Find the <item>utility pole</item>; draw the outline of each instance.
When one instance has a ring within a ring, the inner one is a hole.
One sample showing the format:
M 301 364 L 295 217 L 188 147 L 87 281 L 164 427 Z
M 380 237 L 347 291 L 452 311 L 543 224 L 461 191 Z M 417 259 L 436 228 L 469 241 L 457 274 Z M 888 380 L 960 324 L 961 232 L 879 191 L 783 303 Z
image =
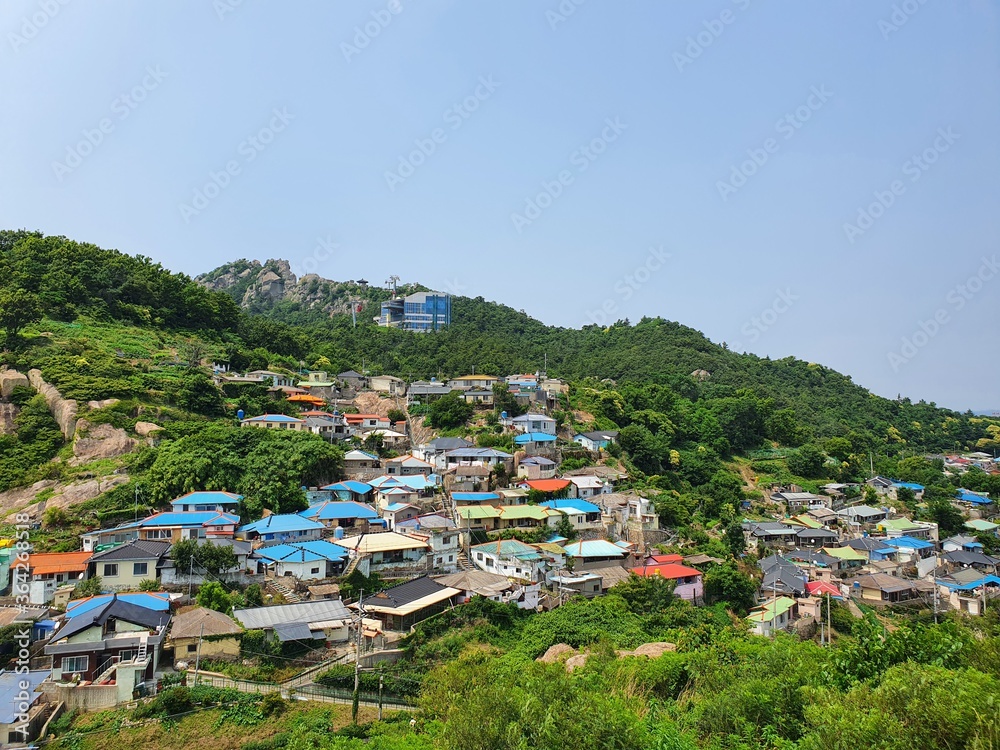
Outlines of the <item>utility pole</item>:
M 363 620 L 363 589 L 359 590 L 358 615 L 358 621 L 355 640 L 356 646 L 355 675 L 352 708 L 352 723 L 357 725 L 357 718 L 359 702 L 360 675 L 361 663 L 360 665 Z
M 200 631 L 197 653 L 196 654 L 195 677 L 195 686 L 197 686 L 199 677 L 200 655 L 202 645 L 204 630 L 204 623 L 202 623 Z
M 384 672 L 384 668 L 380 668 L 379 678 L 378 699 L 378 720 L 382 722 L 383 714 L 383 694 Z
M 191 599 L 193 576 L 193 569 L 194 555 L 193 550 L 190 557 L 189 566 L 189 583 L 188 596 L 189 600 Z
M 934 582 L 933 593 L 933 600 L 934 620 L 935 624 L 938 624 L 938 586 L 935 578 Z
M 831 605 L 829 592 L 827 592 L 827 639 L 828 643 L 832 643 L 832 635 L 831 614 L 830 609 Z

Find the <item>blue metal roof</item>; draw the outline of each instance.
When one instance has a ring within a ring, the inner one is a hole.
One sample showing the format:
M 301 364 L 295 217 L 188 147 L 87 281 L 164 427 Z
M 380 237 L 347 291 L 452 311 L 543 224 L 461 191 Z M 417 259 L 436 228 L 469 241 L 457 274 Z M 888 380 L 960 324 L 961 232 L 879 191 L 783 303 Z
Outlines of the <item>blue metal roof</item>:
M 211 523 L 211 525 L 235 525 L 239 523 L 239 517 L 233 514 L 223 513 L 215 511 L 175 511 L 159 513 L 141 520 L 137 524 L 140 528 L 170 526 L 185 526 L 189 527 L 202 526 Z
M 573 510 L 587 514 L 600 513 L 601 510 L 599 506 L 582 499 L 556 499 L 539 503 L 539 505 L 553 509 L 560 510 Z
M 371 506 L 351 501 L 327 501 L 313 505 L 297 514 L 309 519 L 325 521 L 330 520 L 355 519 L 353 518 L 368 519 L 377 518 L 378 514 Z
M 514 438 L 514 442 L 518 444 L 523 444 L 531 442 L 555 442 L 557 438 L 553 435 L 537 432 L 529 432 L 518 435 Z
M 577 542 L 565 546 L 566 554 L 572 557 L 623 557 L 626 552 L 609 541 L 603 540 L 591 540 L 589 541 Z
M 325 528 L 323 524 L 303 517 L 296 514 L 281 514 L 268 516 L 257 521 L 243 526 L 239 530 L 244 533 L 249 532 L 265 534 L 313 530 Z
M 314 540 L 310 541 L 280 544 L 260 548 L 255 551 L 257 555 L 268 560 L 293 563 L 300 562 L 312 562 L 324 560 L 335 562 L 341 561 L 348 557 L 349 551 L 345 548 L 325 540 Z
M 0 724 L 10 725 L 9 739 L 14 742 L 17 735 L 15 727 L 19 722 L 17 707 L 20 702 L 17 697 L 22 693 L 21 685 L 22 681 L 28 683 L 25 693 L 30 697 L 26 702 L 30 707 L 41 695 L 38 686 L 52 674 L 50 669 L 43 670 L 33 670 L 26 673 L 19 673 L 14 670 L 0 670 Z
M 172 501 L 170 505 L 208 504 L 231 505 L 239 502 L 244 496 L 233 493 L 221 491 L 195 491 L 179 497 Z
M 893 485 L 898 488 L 908 488 L 915 491 L 921 491 L 925 489 L 924 486 L 917 483 L 907 482 L 902 482 L 893 480 Z
M 920 550 L 921 549 L 933 548 L 934 544 L 930 542 L 912 537 L 906 536 L 902 536 L 897 538 L 890 538 L 885 540 L 885 543 L 893 547 L 899 548 L 903 547 Z
M 394 503 L 389 505 L 383 510 L 394 513 L 403 510 L 407 508 L 411 508 L 414 506 L 404 503 Z
M 957 495 L 957 499 L 961 501 L 982 505 L 990 504 L 993 501 L 988 497 L 977 494 L 963 488 L 959 488 Z
M 453 500 L 464 502 L 482 502 L 492 500 L 500 500 L 499 493 L 489 492 L 453 492 L 451 495 Z
M 168 595 L 164 592 L 155 593 L 139 592 L 134 593 L 102 594 L 68 602 L 65 617 L 71 618 L 102 606 L 114 597 L 121 601 L 136 605 L 154 611 L 167 611 L 170 607 Z
M 356 494 L 365 494 L 369 492 L 373 489 L 372 485 L 360 481 L 352 480 L 348 480 L 320 487 L 324 490 L 345 491 L 352 492 Z
M 258 416 L 249 418 L 244 421 L 271 423 L 293 423 L 302 422 L 303 420 L 293 417 L 281 414 L 265 414 Z
M 966 591 L 990 584 L 995 585 L 1000 585 L 1000 577 L 990 574 L 984 576 L 980 579 L 964 584 L 951 583 L 936 578 L 937 583 L 945 586 L 950 590 Z

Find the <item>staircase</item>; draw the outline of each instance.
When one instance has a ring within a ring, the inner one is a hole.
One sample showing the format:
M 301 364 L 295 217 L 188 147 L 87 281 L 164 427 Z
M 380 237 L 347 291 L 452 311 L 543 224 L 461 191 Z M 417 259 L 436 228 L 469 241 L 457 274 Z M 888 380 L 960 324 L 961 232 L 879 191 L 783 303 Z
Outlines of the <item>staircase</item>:
M 303 600 L 298 594 L 276 579 L 272 579 L 266 583 L 271 587 L 289 603 L 299 603 Z
M 93 685 L 99 685 L 104 683 L 108 680 L 119 664 L 119 657 L 111 657 L 109 661 L 109 666 L 96 677 L 93 681 Z
M 475 570 L 475 566 L 473 566 L 464 550 L 459 550 L 457 557 L 457 560 L 459 568 L 464 571 L 468 571 Z
M 345 578 L 349 576 L 357 568 L 360 563 L 362 555 L 358 554 L 351 557 L 348 564 L 341 574 L 340 578 Z

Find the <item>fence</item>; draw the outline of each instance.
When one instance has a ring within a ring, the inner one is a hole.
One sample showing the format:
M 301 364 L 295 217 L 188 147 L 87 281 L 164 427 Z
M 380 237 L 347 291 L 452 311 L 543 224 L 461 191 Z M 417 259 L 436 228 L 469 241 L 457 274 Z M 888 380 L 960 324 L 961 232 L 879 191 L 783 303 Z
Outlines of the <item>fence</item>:
M 353 703 L 353 691 L 348 689 L 340 689 L 317 685 L 296 689 L 294 696 L 324 702 L 347 703 Z M 382 706 L 390 710 L 414 710 L 416 704 L 405 697 L 383 694 Z M 359 705 L 378 707 L 379 703 L 378 695 L 359 691 Z

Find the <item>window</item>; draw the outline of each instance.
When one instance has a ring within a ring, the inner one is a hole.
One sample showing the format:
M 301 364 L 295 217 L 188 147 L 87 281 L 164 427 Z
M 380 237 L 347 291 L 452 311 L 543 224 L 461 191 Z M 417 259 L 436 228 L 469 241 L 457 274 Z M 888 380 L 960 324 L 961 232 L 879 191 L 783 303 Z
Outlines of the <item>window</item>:
M 320 570 L 319 567 L 313 567 L 315 568 L 311 568 L 310 573 L 313 574 L 318 574 Z
M 449 555 L 448 558 L 448 562 L 450 563 L 454 561 L 454 557 L 453 555 Z
M 192 653 L 196 651 L 197 649 L 197 644 L 188 644 L 187 649 L 188 653 Z
M 103 577 L 118 577 L 118 564 L 104 564 L 103 569 Z
M 445 536 L 442 540 L 442 544 L 447 545 L 449 545 L 453 543 L 454 537 L 452 536 Z
M 125 662 L 133 660 L 137 655 L 137 651 L 133 650 L 124 650 L 120 651 L 118 655 L 121 662 Z
M 63 657 L 61 664 L 62 673 L 81 673 L 86 671 L 89 665 L 89 656 L 75 656 L 73 657 Z
M 135 576 L 146 575 L 148 570 L 148 563 L 144 562 L 141 563 L 137 562 L 133 564 L 133 575 Z
M 170 529 L 152 529 L 146 531 L 146 539 L 150 540 L 172 539 L 172 533 Z

